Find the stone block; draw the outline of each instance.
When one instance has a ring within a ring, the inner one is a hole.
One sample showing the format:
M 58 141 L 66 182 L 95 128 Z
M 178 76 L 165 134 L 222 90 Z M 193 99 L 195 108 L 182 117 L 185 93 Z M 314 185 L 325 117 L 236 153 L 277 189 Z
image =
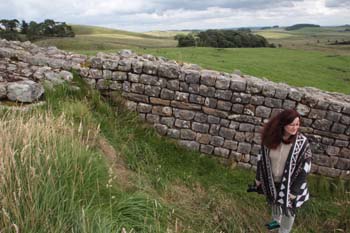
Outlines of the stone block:
M 308 115 L 308 118 L 317 119 L 324 119 L 326 117 L 327 111 L 316 109 L 311 109 L 311 110 Z M 332 120 L 330 119 L 326 118 L 329 120 Z
M 213 124 L 218 124 L 220 122 L 220 118 L 215 116 L 209 115 L 208 116 L 208 123 Z
M 232 91 L 228 90 L 216 90 L 215 95 L 216 98 L 224 100 L 231 100 L 232 96 Z
M 163 88 L 161 91 L 161 94 L 160 95 L 162 99 L 173 100 L 175 97 L 175 92 L 171 90 Z
M 244 105 L 240 104 L 233 104 L 231 110 L 233 113 L 243 113 L 244 107 Z
M 169 106 L 170 105 L 170 101 L 169 100 L 165 100 L 158 98 L 150 97 L 150 101 L 152 104 L 159 105 Z M 146 94 L 148 94 L 147 87 L 146 85 Z
M 245 154 L 249 154 L 251 150 L 251 144 L 242 142 L 241 141 L 238 145 L 238 147 L 237 151 L 240 153 Z
M 185 73 L 185 81 L 190 84 L 199 84 L 200 76 L 200 72 L 196 70 L 186 70 L 182 71 Z
M 269 118 L 271 113 L 271 108 L 266 107 L 262 106 L 258 106 L 256 109 L 255 114 L 257 117 Z
M 289 90 L 288 97 L 289 98 L 296 101 L 300 102 L 302 98 L 304 95 L 303 93 L 294 88 L 290 88 Z
M 195 94 L 199 94 L 199 85 L 197 84 L 190 84 L 189 87 L 188 91 L 191 93 Z
M 154 127 L 157 133 L 163 136 L 167 135 L 168 129 L 169 128 L 165 125 L 159 124 L 155 124 Z
M 240 124 L 239 129 L 239 131 L 248 132 L 254 132 L 255 126 L 255 125 L 245 123 L 241 123 L 243 124 Z
M 263 105 L 263 104 L 265 100 L 266 99 L 262 96 L 251 96 L 250 103 L 251 104 L 259 106 L 259 105 Z
M 219 135 L 224 138 L 227 139 L 232 140 L 236 132 L 234 129 L 227 128 L 223 127 L 222 126 L 219 132 Z
M 276 89 L 274 85 L 270 85 L 268 84 L 264 86 L 263 87 L 262 94 L 267 97 L 274 97 L 276 90 Z
M 334 123 L 331 129 L 331 132 L 336 133 L 343 134 L 345 131 L 347 127 L 347 126 L 342 124 L 336 123 Z
M 210 144 L 216 147 L 221 147 L 224 143 L 224 138 L 219 136 L 212 136 L 210 142 Z
M 139 79 L 139 82 L 146 85 L 159 86 L 160 86 L 159 78 L 155 76 L 144 74 L 142 74 Z
M 291 100 L 284 100 L 283 102 L 283 106 L 281 106 L 285 109 L 295 109 L 296 105 L 296 102 Z
M 161 117 L 160 122 L 160 123 L 169 127 L 170 128 L 172 128 L 174 126 L 175 118 L 173 117 Z
M 171 79 L 177 79 L 179 77 L 180 73 L 180 66 L 176 64 L 168 63 L 161 63 L 159 66 L 158 71 L 158 75 L 162 77 L 165 77 Z
M 140 78 L 140 75 L 138 74 L 129 73 L 128 76 L 128 80 L 131 82 L 138 83 Z
M 206 123 L 208 119 L 208 115 L 204 114 L 200 112 L 197 112 L 195 115 L 194 120 L 201 123 Z
M 232 75 L 231 83 L 230 85 L 230 89 L 238 92 L 244 92 L 246 89 L 246 80 L 242 78 L 237 75 Z
M 145 89 L 144 84 L 138 83 L 131 83 L 131 86 L 130 91 L 134 93 L 143 94 Z
M 216 124 L 212 124 L 210 128 L 210 134 L 216 136 L 220 135 L 219 134 L 219 131 L 221 126 Z
M 147 114 L 146 117 L 147 122 L 152 123 L 159 123 L 159 119 L 160 119 L 159 115 L 149 114 Z
M 158 68 L 159 64 L 152 61 L 146 61 L 143 63 L 143 67 L 142 69 L 143 73 L 150 75 L 156 75 L 158 71 Z
M 153 106 L 152 110 L 152 114 L 163 116 L 168 116 L 168 117 L 172 116 L 172 108 L 167 106 Z
M 207 134 L 197 133 L 196 140 L 198 142 L 202 144 L 209 144 L 211 139 L 211 135 Z
M 215 91 L 217 90 L 213 87 L 209 87 L 205 85 L 200 85 L 199 88 L 199 94 L 206 97 L 214 97 L 215 95 Z
M 194 132 L 204 133 L 208 133 L 209 129 L 209 125 L 207 124 L 195 122 L 193 122 L 192 125 L 192 130 L 196 131 Z
M 343 114 L 331 111 L 327 111 L 326 117 L 325 118 L 331 121 L 335 122 L 339 122 L 340 118 L 341 120 L 342 115 Z
M 228 157 L 230 153 L 230 151 L 228 149 L 219 147 L 215 147 L 214 151 L 214 155 L 220 156 L 225 158 L 229 158 Z
M 194 118 L 195 114 L 195 112 L 187 110 L 178 109 L 174 109 L 174 113 L 175 117 L 180 119 L 187 120 L 192 120 Z
M 180 89 L 179 82 L 178 80 L 169 80 L 166 85 L 166 87 L 170 90 L 178 91 Z
M 220 74 L 218 72 L 207 70 L 202 70 L 200 73 L 201 78 L 200 79 L 201 84 L 203 84 L 207 86 L 215 86 L 217 78 L 218 78 Z
M 223 118 L 227 118 L 229 114 L 225 111 L 223 111 L 211 108 L 206 107 L 202 107 L 203 112 L 209 115 L 211 115 Z
M 171 101 L 171 106 L 177 108 L 191 110 L 199 110 L 201 109 L 201 105 L 194 104 L 190 103 L 186 103 L 177 101 Z
M 175 121 L 175 126 L 179 128 L 183 128 L 190 129 L 191 127 L 191 122 L 189 121 L 177 119 Z
M 200 148 L 200 152 L 207 154 L 212 154 L 214 149 L 214 147 L 210 145 L 201 145 Z
M 219 124 L 224 127 L 229 127 L 230 123 L 230 121 L 225 119 L 221 119 Z
M 315 121 L 312 125 L 313 128 L 325 131 L 329 131 L 332 124 L 332 122 L 326 119 L 322 119 L 318 120 L 315 120 Z
M 137 111 L 141 113 L 148 113 L 152 111 L 152 105 L 143 103 L 138 103 L 137 107 Z
M 340 158 L 339 158 L 335 166 L 336 169 L 346 170 L 349 171 L 350 169 L 350 159 Z
M 172 138 L 176 139 L 180 138 L 180 130 L 176 129 L 168 129 L 167 136 L 171 137 Z
M 219 100 L 218 100 L 217 104 L 217 108 L 221 110 L 230 111 L 232 106 L 232 103 L 227 101 Z
M 200 145 L 199 143 L 194 141 L 181 140 L 177 143 L 179 143 L 179 145 L 190 150 L 197 151 L 199 150 Z
M 340 149 L 339 147 L 331 146 L 327 146 L 326 153 L 331 156 L 335 156 L 339 154 L 340 150 Z
M 190 94 L 189 98 L 189 102 L 199 104 L 204 104 L 205 100 L 205 98 L 199 95 L 191 94 Z
M 238 142 L 231 140 L 225 140 L 223 146 L 225 148 L 232 150 L 237 150 L 238 146 Z
M 217 89 L 229 89 L 230 85 L 230 78 L 226 76 L 220 75 L 222 76 L 217 77 L 216 81 L 215 86 Z

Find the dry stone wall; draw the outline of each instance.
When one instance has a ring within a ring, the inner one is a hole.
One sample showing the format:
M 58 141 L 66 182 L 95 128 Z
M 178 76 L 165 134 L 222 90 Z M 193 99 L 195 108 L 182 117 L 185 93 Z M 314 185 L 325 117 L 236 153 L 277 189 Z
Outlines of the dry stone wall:
M 35 81 L 47 78 L 47 74 L 38 77 L 39 70 L 45 69 L 56 74 L 56 78 L 59 73 L 72 68 L 79 70 L 81 76 L 88 84 L 106 94 L 116 91 L 121 93 L 127 100 L 127 108 L 138 112 L 141 118 L 153 124 L 158 133 L 178 140 L 180 144 L 187 148 L 235 162 L 244 167 L 255 168 L 260 147 L 260 131 L 263 124 L 272 116 L 284 109 L 295 108 L 302 116 L 302 126 L 301 131 L 308 137 L 312 147 L 313 155 L 313 162 L 312 171 L 326 176 L 348 178 L 350 177 L 350 96 L 342 94 L 325 92 L 314 88 L 298 88 L 238 73 L 229 74 L 203 69 L 196 65 L 190 64 L 181 64 L 164 58 L 147 55 L 140 56 L 127 50 L 122 51 L 117 54 L 99 54 L 94 57 L 87 57 L 64 52 L 53 48 L 44 49 L 28 43 L 24 44 L 2 41 L 0 45 L 0 75 L 4 76 L 4 70 L 22 74 L 29 69 L 26 77 Z M 30 53 L 23 56 L 26 51 Z

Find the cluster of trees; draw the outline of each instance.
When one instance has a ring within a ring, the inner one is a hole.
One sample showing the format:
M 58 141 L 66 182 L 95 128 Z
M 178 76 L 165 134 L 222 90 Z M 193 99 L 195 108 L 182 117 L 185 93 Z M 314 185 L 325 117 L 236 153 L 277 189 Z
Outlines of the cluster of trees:
M 320 25 L 312 24 L 295 24 L 295 25 L 288 27 L 285 28 L 285 30 L 289 31 L 293 30 L 297 30 L 305 27 L 320 27 Z
M 31 41 L 43 38 L 50 37 L 74 37 L 75 35 L 71 27 L 64 22 L 55 22 L 54 20 L 48 19 L 41 23 L 38 23 L 34 21 L 27 22 L 23 20 L 21 22 L 16 19 L 8 20 L 3 18 L 0 22 L 0 37 L 9 40 L 21 40 L 19 41 L 29 40 Z
M 185 35 L 179 35 L 175 36 L 175 39 L 178 40 L 178 47 L 188 47 L 193 46 L 206 47 L 229 48 L 252 47 L 276 47 L 272 44 L 269 44 L 267 40 L 263 36 L 251 34 L 250 30 L 206 30 L 208 31 L 203 31 L 196 34 L 192 33 Z

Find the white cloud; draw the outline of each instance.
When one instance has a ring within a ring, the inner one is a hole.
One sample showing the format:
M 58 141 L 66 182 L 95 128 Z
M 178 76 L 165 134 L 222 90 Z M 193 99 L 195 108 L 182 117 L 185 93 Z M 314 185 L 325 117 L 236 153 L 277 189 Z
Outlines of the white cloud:
M 350 23 L 350 0 L 344 0 L 228 0 L 205 0 L 201 1 L 195 0 L 191 1 L 185 0 L 131 0 L 127 1 L 119 0 L 87 0 L 83 1 L 71 0 L 50 1 L 44 0 L 14 0 L 10 1 L 0 0 L 0 15 L 4 18 L 15 18 L 19 19 L 41 21 L 48 18 L 74 24 L 80 24 L 106 26 L 134 31 L 162 30 L 171 29 L 195 29 L 218 28 L 279 25 L 284 26 L 299 23 L 314 23 L 324 25 L 337 25 Z

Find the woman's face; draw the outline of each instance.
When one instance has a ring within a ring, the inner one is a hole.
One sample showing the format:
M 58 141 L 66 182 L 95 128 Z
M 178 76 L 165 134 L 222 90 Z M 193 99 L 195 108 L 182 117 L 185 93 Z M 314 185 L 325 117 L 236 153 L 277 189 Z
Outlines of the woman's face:
M 289 124 L 284 126 L 284 131 L 287 137 L 288 136 L 294 135 L 298 132 L 300 125 L 300 121 L 299 117 L 298 117 L 294 119 L 292 123 Z

